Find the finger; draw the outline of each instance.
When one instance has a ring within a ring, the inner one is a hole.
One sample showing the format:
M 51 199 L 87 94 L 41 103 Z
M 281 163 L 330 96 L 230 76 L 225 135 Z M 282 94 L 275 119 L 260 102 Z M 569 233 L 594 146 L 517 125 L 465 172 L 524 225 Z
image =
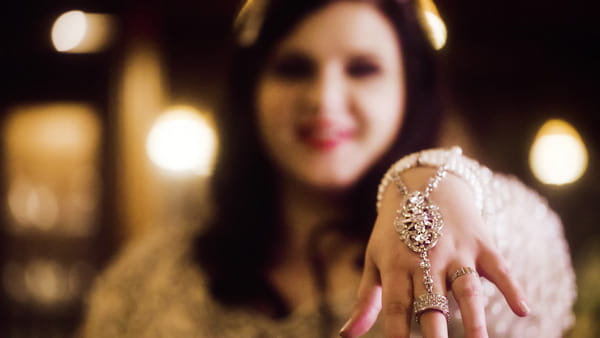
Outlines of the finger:
M 384 332 L 386 337 L 409 337 L 410 327 L 410 322 L 412 314 L 412 281 L 410 276 L 404 273 L 393 271 L 382 275 L 383 300 Z
M 444 338 L 448 337 L 447 326 L 447 321 L 442 313 L 437 311 L 425 311 L 420 317 L 420 325 L 422 334 L 424 338 Z
M 459 306 L 463 321 L 465 336 L 468 337 L 478 337 L 476 338 L 488 337 L 486 323 L 481 281 L 476 273 L 468 273 L 455 279 L 451 285 L 453 294 Z M 470 265 L 467 264 L 463 265 L 457 265 L 455 269 L 448 270 L 452 274 L 461 267 L 474 266 L 474 264 Z
M 493 251 L 487 250 L 482 255 L 479 264 L 481 274 L 496 285 L 503 295 L 514 313 L 523 317 L 527 315 L 530 311 L 523 293 L 514 279 L 510 274 L 505 260 L 500 255 Z
M 448 337 L 447 321 L 445 315 L 441 312 L 437 310 L 428 310 L 420 314 L 419 322 L 423 336 L 424 338 L 437 337 Z M 414 298 L 416 299 L 420 296 L 427 293 L 423 279 L 423 272 L 419 271 L 413 275 Z M 434 277 L 433 293 L 447 296 L 443 284 L 445 277 L 442 273 L 438 275 L 440 276 Z
M 356 337 L 362 335 L 370 329 L 376 320 L 381 308 L 381 286 L 379 282 L 378 273 L 376 268 L 373 264 L 365 263 L 365 267 L 363 273 L 360 283 L 357 298 L 357 302 L 354 307 L 351 317 L 344 325 L 340 331 L 340 336 L 345 337 Z

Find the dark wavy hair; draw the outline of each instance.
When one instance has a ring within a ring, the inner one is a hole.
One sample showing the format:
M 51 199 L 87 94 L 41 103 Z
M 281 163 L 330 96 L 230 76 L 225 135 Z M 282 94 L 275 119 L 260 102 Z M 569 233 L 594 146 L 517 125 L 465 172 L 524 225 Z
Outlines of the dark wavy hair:
M 249 45 L 236 44 L 233 48 L 233 55 L 224 107 L 215 118 L 220 137 L 220 150 L 211 184 L 211 190 L 215 208 L 213 216 L 195 242 L 195 258 L 208 277 L 210 291 L 216 299 L 227 305 L 248 306 L 281 316 L 288 313 L 286 305 L 267 280 L 267 274 L 286 235 L 279 213 L 280 207 L 277 193 L 275 168 L 259 139 L 254 100 L 257 80 L 275 47 L 305 16 L 337 0 L 269 0 L 264 8 L 262 24 L 255 40 Z M 344 199 L 344 218 L 335 221 L 334 229 L 347 238 L 366 244 L 376 213 L 374 206 L 378 181 L 390 165 L 405 154 L 433 146 L 438 132 L 441 112 L 434 76 L 434 55 L 433 50 L 418 20 L 416 4 L 409 0 L 352 0 L 372 4 L 393 24 L 401 48 L 405 75 L 406 105 L 402 130 L 392 146 L 347 192 Z M 259 0 L 254 3 L 265 3 Z

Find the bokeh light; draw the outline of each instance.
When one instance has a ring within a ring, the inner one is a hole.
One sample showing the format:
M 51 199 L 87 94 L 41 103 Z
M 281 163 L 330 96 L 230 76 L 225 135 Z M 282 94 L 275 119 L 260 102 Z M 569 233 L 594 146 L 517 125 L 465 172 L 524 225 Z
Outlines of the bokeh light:
M 89 236 L 95 223 L 100 188 L 99 173 L 96 168 L 101 145 L 101 123 L 95 110 L 89 105 L 73 102 L 58 102 L 21 105 L 11 108 L 0 133 L 0 142 L 3 148 L 3 170 L 5 177 L 7 210 L 9 217 L 9 229 L 15 234 L 35 232 L 60 234 L 71 236 Z
M 51 37 L 55 49 L 60 52 L 77 53 L 88 53 L 100 51 L 106 46 L 111 37 L 113 29 L 113 20 L 108 14 L 87 13 L 77 10 L 73 10 L 62 14 L 56 20 L 52 28 Z
M 446 26 L 435 4 L 432 0 L 420 0 L 419 3 L 421 15 L 420 19 L 423 26 L 433 47 L 437 50 L 443 49 L 447 41 L 447 36 L 448 34 Z
M 561 185 L 574 182 L 580 178 L 586 170 L 588 161 L 588 155 L 586 147 L 579 134 L 570 124 L 562 120 L 553 119 L 546 122 L 540 129 L 531 148 L 529 158 L 531 170 L 537 179 L 546 184 Z
M 176 107 L 168 110 L 156 120 L 147 138 L 146 149 L 149 156 L 154 163 L 161 168 L 177 172 L 191 172 L 201 175 L 207 175 L 211 173 L 216 142 L 216 138 L 213 129 L 205 118 L 192 107 Z
M 445 25 L 442 19 L 437 15 L 429 11 L 424 12 L 425 19 L 429 26 L 430 30 L 429 35 L 430 35 L 430 39 L 435 49 L 438 50 L 442 49 L 445 45 L 447 40 L 447 30 Z
M 12 216 L 19 225 L 23 227 L 32 227 L 44 231 L 48 231 L 53 230 L 59 218 L 59 207 L 58 200 L 53 191 L 43 186 L 38 186 L 29 181 L 24 177 L 19 177 L 10 182 L 8 193 L 8 205 Z
M 65 13 L 58 17 L 55 22 L 52 29 L 52 40 L 56 49 L 62 52 L 73 49 L 82 42 L 86 34 L 87 28 L 87 21 L 84 12 L 76 10 L 73 10 Z
M 84 283 L 88 282 L 94 272 L 92 267 L 88 263 L 80 261 L 67 263 L 58 261 L 53 259 L 36 257 L 25 261 L 8 260 L 2 268 L 2 284 L 8 296 L 13 300 L 22 303 L 29 303 L 39 306 L 49 306 L 54 308 L 67 304 L 81 295 L 84 291 Z

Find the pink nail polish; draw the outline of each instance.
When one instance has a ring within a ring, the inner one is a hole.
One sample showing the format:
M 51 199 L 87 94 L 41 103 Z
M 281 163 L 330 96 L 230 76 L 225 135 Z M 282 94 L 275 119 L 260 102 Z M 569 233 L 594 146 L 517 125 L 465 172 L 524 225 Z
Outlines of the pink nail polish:
M 530 309 L 525 300 L 521 300 L 520 303 L 521 309 L 524 313 L 526 315 L 530 313 Z

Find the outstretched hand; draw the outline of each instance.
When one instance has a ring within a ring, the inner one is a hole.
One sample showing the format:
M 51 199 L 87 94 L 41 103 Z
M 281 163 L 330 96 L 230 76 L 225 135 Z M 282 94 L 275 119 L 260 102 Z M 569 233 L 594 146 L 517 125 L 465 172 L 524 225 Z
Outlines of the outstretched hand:
M 505 261 L 496 250 L 479 211 L 475 206 L 469 186 L 458 177 L 448 173 L 430 197 L 439 207 L 444 221 L 443 234 L 435 246 L 429 252 L 434 293 L 445 295 L 451 290 L 459 306 L 466 337 L 488 337 L 487 333 L 481 282 L 476 273 L 463 274 L 450 283 L 452 275 L 461 268 L 469 267 L 496 285 L 504 296 L 513 312 L 520 316 L 526 316 L 529 310 L 522 292 L 508 272 Z M 396 210 L 401 206 L 402 194 L 391 184 L 386 190 L 366 251 L 364 268 L 353 313 L 340 332 L 342 337 L 356 337 L 365 333 L 371 328 L 378 316 L 382 311 L 385 337 L 409 337 L 414 299 L 426 292 L 423 280 L 423 271 L 419 266 L 420 256 L 409 249 L 399 237 L 393 226 Z M 419 324 L 424 337 L 447 337 L 447 322 L 442 312 L 430 310 L 421 314 Z M 412 168 L 402 173 L 402 178 L 410 191 L 423 190 L 435 170 L 430 168 Z

